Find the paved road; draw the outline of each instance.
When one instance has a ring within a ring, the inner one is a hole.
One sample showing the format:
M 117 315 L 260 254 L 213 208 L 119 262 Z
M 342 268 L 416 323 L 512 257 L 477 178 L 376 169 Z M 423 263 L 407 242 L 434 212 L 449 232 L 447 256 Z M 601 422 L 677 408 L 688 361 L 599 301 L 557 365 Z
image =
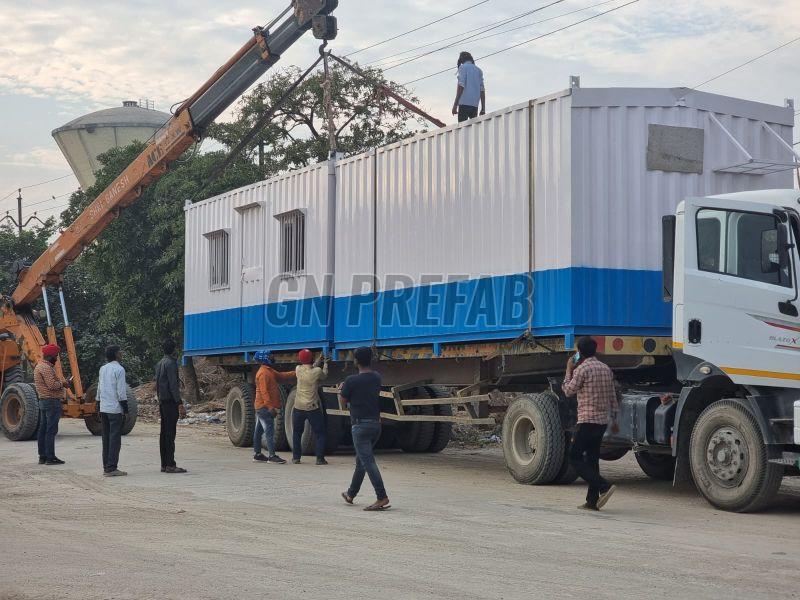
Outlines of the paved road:
M 629 457 L 602 467 L 621 487 L 602 514 L 577 511 L 584 486 L 531 487 L 515 484 L 506 473 L 498 450 L 448 450 L 437 456 L 386 453 L 379 457 L 394 508 L 386 513 L 368 513 L 342 503 L 338 496 L 349 479 L 353 456 L 335 455 L 328 467 L 254 464 L 247 449 L 234 449 L 225 438 L 202 429 L 180 429 L 177 455 L 191 473 L 181 476 L 158 473 L 157 427 L 141 423 L 124 442 L 121 466 L 131 472 L 128 478 L 104 479 L 99 474 L 99 440 L 88 435 L 80 422 L 66 421 L 58 440 L 58 454 L 69 463 L 61 468 L 36 466 L 35 444 L 0 441 L 0 599 L 298 598 L 355 599 L 451 598 L 455 599 L 570 598 L 800 598 L 800 480 L 785 481 L 778 506 L 766 514 L 740 515 L 716 511 L 695 495 L 646 478 Z M 362 506 L 372 494 L 357 499 Z

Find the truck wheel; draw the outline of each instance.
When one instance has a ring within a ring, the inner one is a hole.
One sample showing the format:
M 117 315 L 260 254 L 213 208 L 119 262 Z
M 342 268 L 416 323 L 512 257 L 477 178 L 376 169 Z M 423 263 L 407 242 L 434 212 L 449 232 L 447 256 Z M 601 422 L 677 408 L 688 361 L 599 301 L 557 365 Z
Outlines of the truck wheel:
M 279 386 L 279 391 L 281 398 L 281 406 L 274 420 L 275 432 L 275 447 L 276 451 L 289 451 L 290 449 L 289 443 L 287 439 L 285 421 L 286 409 L 286 405 L 288 393 L 285 386 Z M 262 439 L 262 447 L 266 447 L 265 446 Z
M 255 413 L 254 409 L 255 387 L 251 384 L 242 382 L 232 387 L 226 398 L 226 427 L 230 440 L 235 447 L 246 447 L 252 445 L 255 426 Z
M 94 414 L 84 417 L 84 422 L 89 432 L 95 436 L 100 436 L 102 433 L 102 423 L 99 410 L 99 406 L 98 405 Z M 84 398 L 86 403 L 92 403 L 96 402 L 97 384 L 93 384 L 86 390 Z
M 711 504 L 721 509 L 739 512 L 751 512 L 763 509 L 772 501 L 778 490 L 783 473 L 783 466 L 769 463 L 769 450 L 765 443 L 757 422 L 750 412 L 737 402 L 730 400 L 720 400 L 707 407 L 698 418 L 694 426 L 690 441 L 690 467 L 696 486 Z
M 128 386 L 126 390 L 126 396 L 129 412 L 124 418 L 122 429 L 122 435 L 128 435 L 133 430 L 138 418 L 138 401 L 131 388 Z
M 326 436 L 325 455 L 333 454 L 338 448 L 342 433 L 342 418 L 325 414 Z M 292 415 L 294 408 L 296 393 L 296 386 L 290 392 L 287 398 L 285 406 L 285 423 L 284 430 L 289 448 L 293 451 L 293 430 Z M 301 439 L 301 455 L 314 455 L 316 442 L 314 433 L 312 428 L 307 421 Z
M 3 383 L 4 387 L 17 383 L 24 383 L 24 373 L 22 367 L 18 365 L 10 368 L 6 370 L 3 374 Z
M 397 427 L 389 425 L 383 425 L 382 427 L 381 434 L 374 448 L 383 450 L 388 449 L 394 449 L 398 447 L 397 436 Z
M 548 392 L 519 398 L 510 405 L 503 421 L 502 436 L 503 452 L 507 468 L 516 481 L 527 484 L 546 484 L 554 481 L 563 466 L 565 447 L 565 437 L 560 418 L 557 401 L 554 394 Z
M 401 423 L 398 429 L 397 437 L 398 445 L 405 453 L 420 453 L 427 452 L 434 440 L 435 426 L 434 422 L 417 421 Z M 422 416 L 434 416 L 434 406 L 419 406 L 417 407 L 408 407 L 405 413 Z M 430 398 L 430 395 L 425 388 L 413 388 L 400 394 L 407 398 Z
M 657 480 L 672 481 L 674 476 L 675 466 L 675 458 L 669 454 L 656 454 L 644 451 L 635 452 L 635 457 L 643 472 L 650 477 Z
M 37 432 L 39 418 L 38 397 L 33 385 L 24 383 L 16 383 L 6 386 L 0 398 L 0 426 L 8 439 L 15 441 L 25 441 L 33 438 Z
M 449 443 L 452 434 L 453 422 L 438 422 L 434 424 L 433 440 L 427 451 L 433 453 L 438 453 L 445 449 Z M 447 388 L 439 386 L 426 386 L 426 390 L 432 398 L 446 398 L 451 396 L 450 392 Z M 449 416 L 453 414 L 451 405 L 434 405 L 434 415 Z
M 578 478 L 578 474 L 569 462 L 569 449 L 571 442 L 572 434 L 569 432 L 565 432 L 565 438 L 564 455 L 561 466 L 555 478 L 552 482 L 553 484 L 564 485 L 568 485 L 574 482 Z

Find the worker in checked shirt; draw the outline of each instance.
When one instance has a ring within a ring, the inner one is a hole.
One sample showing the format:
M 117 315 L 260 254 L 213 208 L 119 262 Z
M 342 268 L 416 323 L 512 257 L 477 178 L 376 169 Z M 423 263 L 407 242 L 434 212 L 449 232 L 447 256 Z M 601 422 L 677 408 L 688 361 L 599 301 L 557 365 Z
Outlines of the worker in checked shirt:
M 577 342 L 578 353 L 571 357 L 568 362 L 562 391 L 569 397 L 577 396 L 578 410 L 577 429 L 574 435 L 569 454 L 569 462 L 577 472 L 589 485 L 585 504 L 578 508 L 589 510 L 599 510 L 606 504 L 616 488 L 601 476 L 599 470 L 600 449 L 604 434 L 610 420 L 612 432 L 618 432 L 617 417 L 618 404 L 612 369 L 596 358 L 597 342 L 589 337 L 580 337 Z

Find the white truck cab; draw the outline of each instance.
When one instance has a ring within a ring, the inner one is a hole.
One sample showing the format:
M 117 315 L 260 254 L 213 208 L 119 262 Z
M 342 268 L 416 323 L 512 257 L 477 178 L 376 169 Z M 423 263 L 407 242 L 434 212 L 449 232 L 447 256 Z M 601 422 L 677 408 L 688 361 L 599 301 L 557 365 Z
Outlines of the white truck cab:
M 798 315 L 800 216 L 800 190 L 766 190 L 687 199 L 679 205 L 675 216 L 664 218 L 664 297 L 673 301 L 673 349 L 678 379 L 683 385 L 675 415 L 672 445 L 676 460 L 676 481 L 681 477 L 681 466 L 686 465 L 696 486 L 714 505 L 731 510 L 749 511 L 764 507 L 777 491 L 783 472 L 797 474 L 800 461 L 800 319 Z

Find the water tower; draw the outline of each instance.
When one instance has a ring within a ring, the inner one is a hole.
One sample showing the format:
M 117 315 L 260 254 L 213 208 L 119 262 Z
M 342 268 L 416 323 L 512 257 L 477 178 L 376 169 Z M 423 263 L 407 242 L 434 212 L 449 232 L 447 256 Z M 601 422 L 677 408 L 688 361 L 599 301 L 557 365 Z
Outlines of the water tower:
M 100 110 L 78 118 L 54 130 L 52 134 L 76 176 L 81 186 L 85 190 L 95 182 L 95 173 L 101 166 L 96 157 L 112 148 L 125 146 L 136 140 L 145 142 L 170 118 L 169 114 L 152 109 L 150 102 L 143 102 L 144 106 L 135 101 L 124 101 L 121 107 Z

